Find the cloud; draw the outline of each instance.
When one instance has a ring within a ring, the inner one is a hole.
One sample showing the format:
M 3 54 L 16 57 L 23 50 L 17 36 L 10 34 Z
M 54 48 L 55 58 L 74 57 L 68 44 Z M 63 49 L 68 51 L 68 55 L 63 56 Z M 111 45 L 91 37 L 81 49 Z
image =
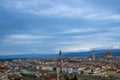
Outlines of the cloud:
M 66 29 L 61 32 L 61 34 L 68 34 L 81 33 L 85 33 L 89 32 L 100 31 L 98 28 L 93 28 L 85 26 L 81 26 L 77 28 L 72 28 Z
M 0 44 L 0 49 L 3 51 L 10 51 L 10 53 L 29 53 L 33 52 L 40 53 L 38 52 L 46 53 L 50 53 L 48 52 L 54 53 L 59 52 L 57 51 L 61 49 L 64 51 L 69 51 L 67 52 L 74 51 L 81 51 L 90 50 L 96 48 L 105 48 L 108 46 L 119 46 L 120 44 L 120 37 L 119 33 L 120 29 L 120 22 L 119 24 L 120 18 L 120 13 L 114 7 L 110 9 L 111 5 L 109 5 L 108 2 L 104 4 L 108 4 L 108 6 L 109 7 L 105 7 L 99 4 L 99 5 L 95 3 L 96 1 L 78 0 L 77 1 L 73 0 L 53 0 L 55 1 L 47 0 L 1 0 L 0 5 L 0 13 L 2 13 L 0 17 L 2 17 L 0 21 L 0 37 L 1 35 Z M 103 0 L 102 3 L 104 3 Z M 114 47 L 117 48 L 119 47 Z
M 45 39 L 51 39 L 55 37 L 51 36 L 42 36 L 38 35 L 24 34 L 14 34 L 10 35 L 6 35 L 5 37 L 5 40 L 4 41 L 8 43 L 15 44 L 25 44 L 29 45 L 34 44 L 42 44 Z
M 62 46 L 61 46 L 54 49 L 58 51 L 60 49 L 64 51 L 65 52 L 70 52 L 81 51 L 79 52 L 84 51 L 89 51 L 93 48 L 97 47 L 101 47 L 101 45 L 97 45 L 94 43 L 86 43 L 78 42 L 74 44 L 70 44 Z
M 86 15 L 85 16 L 84 18 L 88 19 L 97 20 L 110 20 L 115 21 L 113 20 L 117 21 L 120 21 L 120 14 L 114 14 L 110 12 L 111 13 L 107 13 L 101 12 L 103 13 L 94 13 Z
M 59 46 L 54 49 L 56 52 L 61 49 L 62 50 L 65 52 L 70 52 L 81 51 L 79 52 L 84 51 L 88 51 L 97 49 L 119 49 L 119 47 L 120 43 L 119 45 L 118 42 L 113 41 L 115 42 L 107 41 L 98 41 L 94 40 L 96 41 L 81 41 L 67 42 L 61 42 L 61 43 L 59 42 L 57 43 L 62 45 L 60 46 Z M 112 45 L 112 48 L 111 47 Z
M 13 35 L 9 35 L 6 37 L 13 39 L 24 39 L 22 40 L 28 39 L 26 40 L 35 39 L 42 39 L 49 38 L 53 38 L 53 36 L 43 36 L 35 35 L 23 34 L 17 34 Z
M 12 1 L 7 0 L 5 1 L 3 1 L 0 5 L 6 7 L 6 8 L 10 8 L 19 12 L 28 13 L 40 16 L 47 16 L 58 17 L 75 18 L 89 20 L 113 20 L 120 21 L 120 14 L 116 14 L 115 11 L 112 11 L 97 7 L 87 3 L 84 1 L 65 1 L 67 2 L 63 1 L 64 2 L 57 1 L 43 0 L 45 1 L 41 0 L 10 0 Z M 73 4 L 70 3 L 72 2 Z M 74 5 L 75 4 L 77 5 Z

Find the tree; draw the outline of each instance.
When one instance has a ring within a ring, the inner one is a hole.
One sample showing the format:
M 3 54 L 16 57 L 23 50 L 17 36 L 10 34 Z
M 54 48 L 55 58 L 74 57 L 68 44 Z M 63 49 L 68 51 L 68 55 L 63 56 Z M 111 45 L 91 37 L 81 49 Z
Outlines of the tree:
M 65 80 L 70 80 L 69 76 L 65 74 L 64 76 Z
M 53 67 L 53 71 L 56 71 L 56 67 Z
M 84 71 L 81 71 L 81 74 L 84 74 Z
M 113 76 L 110 76 L 108 80 L 115 80 Z
M 70 80 L 77 80 L 77 76 L 75 74 L 74 77 Z

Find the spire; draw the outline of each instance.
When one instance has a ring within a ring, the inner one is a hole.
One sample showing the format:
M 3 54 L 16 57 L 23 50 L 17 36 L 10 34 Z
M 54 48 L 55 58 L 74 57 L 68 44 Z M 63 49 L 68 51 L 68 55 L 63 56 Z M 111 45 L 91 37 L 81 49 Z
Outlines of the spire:
M 108 58 L 112 56 L 110 51 L 108 49 L 105 53 L 105 57 Z
M 62 51 L 60 49 L 59 53 L 60 57 L 62 55 Z
M 62 59 L 62 51 L 60 49 L 59 54 L 59 58 L 61 62 Z

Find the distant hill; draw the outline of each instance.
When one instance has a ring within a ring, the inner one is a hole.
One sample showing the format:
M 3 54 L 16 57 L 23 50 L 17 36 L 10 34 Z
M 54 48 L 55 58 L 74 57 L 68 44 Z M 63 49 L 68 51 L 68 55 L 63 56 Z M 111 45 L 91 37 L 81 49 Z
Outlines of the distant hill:
M 0 55 L 0 59 L 7 59 L 20 58 L 46 58 L 53 57 L 57 57 L 57 54 L 17 54 L 15 55 Z
M 101 57 L 104 56 L 104 55 L 106 51 L 107 50 L 90 50 L 92 51 L 80 52 L 74 52 L 64 53 L 63 56 L 66 57 L 87 57 L 91 55 L 92 53 L 96 54 L 96 55 Z M 109 51 L 111 52 L 113 56 L 120 56 L 120 49 L 113 49 Z
M 58 54 L 19 54 L 17 55 L 0 55 L 0 59 L 6 59 L 19 58 L 43 58 L 54 57 L 58 57 Z M 92 51 L 80 52 L 67 52 L 62 54 L 64 58 L 65 57 L 86 57 L 90 56 L 90 54 L 94 53 L 98 56 L 102 56 L 100 57 L 104 56 L 104 55 L 106 51 L 107 50 L 90 50 Z M 113 56 L 120 56 L 120 49 L 113 49 L 109 51 L 111 52 Z

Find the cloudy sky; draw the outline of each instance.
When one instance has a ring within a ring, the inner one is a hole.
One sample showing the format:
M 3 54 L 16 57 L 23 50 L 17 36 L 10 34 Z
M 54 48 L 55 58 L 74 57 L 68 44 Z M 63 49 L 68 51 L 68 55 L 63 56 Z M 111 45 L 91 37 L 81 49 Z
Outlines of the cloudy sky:
M 0 0 L 0 55 L 17 54 L 24 54 L 39 53 L 37 54 L 57 53 L 59 49 L 60 50 L 64 52 L 79 51 L 86 51 L 94 49 L 103 49 L 120 48 L 120 0 Z

